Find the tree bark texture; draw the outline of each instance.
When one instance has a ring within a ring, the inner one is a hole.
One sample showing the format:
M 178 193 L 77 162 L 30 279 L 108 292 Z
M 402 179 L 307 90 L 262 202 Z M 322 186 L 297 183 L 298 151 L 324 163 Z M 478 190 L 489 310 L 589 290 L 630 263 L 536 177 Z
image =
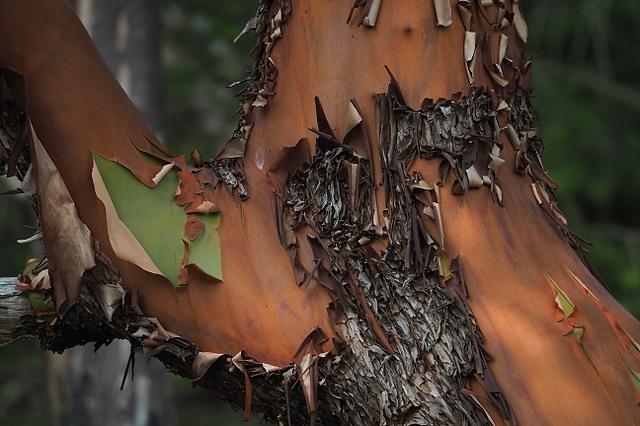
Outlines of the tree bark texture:
M 174 156 L 160 145 L 110 75 L 74 15 L 60 1 L 39 1 L 36 14 L 24 3 L 1 2 L 0 36 L 15 42 L 0 46 L 0 63 L 24 75 L 33 141 L 38 136 L 65 184 L 79 219 L 62 224 L 78 235 L 90 230 L 97 261 L 77 283 L 72 272 L 55 274 L 66 263 L 55 248 L 60 242 L 44 227 L 58 321 L 39 328 L 46 347 L 65 346 L 65 328 L 90 336 L 78 318 L 90 317 L 89 328 L 113 324 L 107 336 L 127 337 L 148 356 L 158 356 L 173 371 L 190 377 L 222 397 L 283 423 L 364 424 L 637 424 L 640 359 L 640 325 L 599 283 L 585 259 L 581 240 L 571 232 L 554 199 L 557 186 L 541 165 L 543 148 L 531 102 L 531 63 L 524 54 L 528 31 L 517 1 L 312 1 L 265 0 L 245 29 L 257 32 L 256 65 L 241 96 L 243 114 L 234 136 L 212 161 Z M 179 178 L 175 200 L 191 214 L 217 214 L 222 280 L 189 263 L 194 217 L 185 223 L 184 254 L 176 290 L 143 248 L 131 256 L 135 239 L 124 245 L 114 230 L 113 211 L 92 165 L 93 152 L 120 165 L 151 189 L 174 167 Z M 115 287 L 102 278 L 101 263 L 118 279 Z M 29 19 L 39 31 L 15 24 Z M 64 59 L 45 52 L 64 48 Z
M 34 337 L 37 335 L 36 330 L 36 318 L 32 307 L 26 296 L 16 289 L 17 280 L 14 278 L 0 278 L 0 346 L 10 343 L 18 339 L 26 337 Z

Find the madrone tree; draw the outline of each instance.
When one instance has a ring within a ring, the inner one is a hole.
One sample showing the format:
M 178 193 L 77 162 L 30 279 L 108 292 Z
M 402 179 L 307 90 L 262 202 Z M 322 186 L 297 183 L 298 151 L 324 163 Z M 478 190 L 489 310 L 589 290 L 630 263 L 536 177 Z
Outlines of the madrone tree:
M 31 260 L 3 304 L 3 340 L 36 333 L 45 349 L 56 351 L 92 341 L 98 347 L 120 337 L 132 343 L 131 372 L 137 352 L 162 360 L 168 369 L 212 390 L 215 395 L 281 424 L 636 424 L 640 422 L 640 324 L 609 295 L 586 262 L 581 240 L 571 232 L 553 197 L 557 184 L 545 173 L 531 94 L 531 62 L 526 56 L 527 26 L 517 0 L 264 0 L 242 33 L 256 31 L 255 69 L 242 83 L 240 119 L 234 135 L 215 158 L 207 161 L 196 151 L 187 159 L 162 147 L 108 71 L 71 8 L 63 0 L 1 0 L 0 5 L 0 63 L 2 67 L 2 153 L 8 174 L 19 176 L 39 215 L 47 258 Z

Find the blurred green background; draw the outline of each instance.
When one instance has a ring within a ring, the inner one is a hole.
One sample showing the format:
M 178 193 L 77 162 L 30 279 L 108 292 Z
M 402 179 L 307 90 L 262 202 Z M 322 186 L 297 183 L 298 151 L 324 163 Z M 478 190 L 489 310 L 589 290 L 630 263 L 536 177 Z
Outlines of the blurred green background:
M 575 232 L 594 243 L 589 256 L 613 293 L 634 315 L 640 316 L 640 170 L 637 164 L 640 154 L 640 11 L 637 0 L 524 0 L 523 4 L 529 25 L 529 54 L 534 57 L 535 103 L 541 119 L 541 132 L 546 144 L 544 159 L 549 172 L 560 184 L 559 201 Z M 235 127 L 238 103 L 226 85 L 243 77 L 252 64 L 248 54 L 254 44 L 250 35 L 234 46 L 231 42 L 254 12 L 257 0 L 162 0 L 159 5 L 162 9 L 164 30 L 165 96 L 165 141 L 177 151 L 187 152 L 197 146 L 210 157 Z M 45 361 L 35 342 L 23 342 L 0 349 L 0 425 L 48 425 Z M 33 249 L 14 242 L 31 234 L 23 225 L 34 224 L 29 208 L 4 195 L 0 200 L 0 276 L 16 276 Z M 188 382 L 172 377 L 180 425 L 219 425 L 240 423 L 239 416 L 217 403 L 205 392 L 192 390 Z

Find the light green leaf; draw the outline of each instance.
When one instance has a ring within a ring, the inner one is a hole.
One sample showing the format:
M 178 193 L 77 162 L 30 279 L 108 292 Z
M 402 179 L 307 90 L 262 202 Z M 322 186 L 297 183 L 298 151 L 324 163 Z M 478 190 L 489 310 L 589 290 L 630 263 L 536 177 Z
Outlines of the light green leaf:
M 46 299 L 42 293 L 34 291 L 27 292 L 27 296 L 35 312 L 51 311 L 55 311 L 55 306 L 50 299 Z
M 640 397 L 640 373 L 633 370 L 630 366 L 625 363 L 625 367 L 634 386 Z
M 120 219 L 143 248 L 160 271 L 173 285 L 177 286 L 184 249 L 183 241 L 184 227 L 187 217 L 184 209 L 175 203 L 174 198 L 179 182 L 175 169 L 169 171 L 157 184 L 154 188 L 149 188 L 138 180 L 129 170 L 115 162 L 106 159 L 94 153 L 95 163 Z M 222 279 L 219 238 L 216 231 L 220 221 L 220 213 L 201 215 L 200 219 L 205 226 L 204 234 L 190 245 L 190 263 L 194 263 L 206 273 L 217 279 Z
M 26 292 L 27 296 L 32 307 L 39 319 L 46 321 L 52 321 L 56 316 L 56 307 L 51 298 L 46 298 L 41 292 L 35 291 Z
M 583 345 L 583 339 L 585 331 L 585 327 L 580 325 L 573 325 L 570 331 L 563 335 L 566 336 L 575 336 L 576 340 L 578 344 Z
M 555 300 L 558 307 L 560 308 L 564 315 L 564 319 L 568 318 L 574 313 L 575 309 L 575 304 L 571 301 L 567 295 L 548 274 L 545 273 L 547 280 L 554 290 L 556 296 Z
M 451 278 L 452 274 L 450 269 L 449 264 L 445 256 L 441 254 L 438 258 L 440 272 L 440 276 L 442 277 L 445 282 L 449 280 Z

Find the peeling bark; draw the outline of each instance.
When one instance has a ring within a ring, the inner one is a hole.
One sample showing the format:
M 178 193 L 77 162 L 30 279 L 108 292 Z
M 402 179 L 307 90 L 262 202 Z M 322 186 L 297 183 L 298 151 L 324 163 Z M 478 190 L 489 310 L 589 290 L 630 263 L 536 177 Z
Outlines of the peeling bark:
M 392 84 L 390 97 L 379 95 L 380 119 L 381 148 L 389 220 L 387 224 L 389 247 L 379 254 L 368 243 L 385 236 L 385 231 L 373 224 L 372 191 L 373 183 L 368 163 L 335 138 L 319 103 L 317 154 L 308 166 L 292 173 L 287 181 L 281 213 L 291 233 L 307 234 L 307 242 L 300 238 L 293 244 L 293 269 L 301 268 L 294 262 L 301 245 L 313 240 L 316 267 L 304 272 L 323 285 L 331 295 L 335 328 L 350 356 L 341 359 L 347 366 L 335 363 L 342 379 L 329 392 L 348 402 L 335 408 L 338 412 L 347 413 L 351 424 L 366 424 L 371 418 L 371 407 L 348 398 L 348 388 L 365 388 L 378 397 L 377 406 L 381 423 L 408 424 L 491 424 L 484 409 L 470 397 L 469 378 L 476 374 L 503 417 L 515 423 L 509 408 L 488 367 L 481 345 L 481 337 L 472 314 L 463 300 L 463 277 L 442 272 L 449 269 L 442 245 L 426 231 L 420 202 L 410 190 L 412 180 L 406 171 L 421 147 L 427 157 L 445 156 L 461 174 L 474 161 L 479 141 L 494 140 L 498 129 L 493 127 L 495 115 L 490 106 L 490 98 L 474 97 L 413 112 L 399 103 L 402 96 Z M 355 180 L 350 178 L 354 166 L 362 171 Z
M 89 177 L 86 168 L 76 172 L 63 157 L 56 160 L 82 215 L 105 253 L 96 248 L 97 267 L 87 272 L 78 302 L 64 316 L 39 323 L 39 333 L 44 346 L 53 350 L 95 339 L 100 345 L 118 337 L 127 339 L 147 357 L 157 356 L 172 370 L 213 388 L 218 396 L 281 423 L 366 424 L 450 424 L 537 423 L 531 412 L 550 422 L 630 423 L 638 416 L 628 375 L 637 370 L 639 325 L 606 292 L 581 263 L 580 241 L 570 233 L 553 197 L 554 182 L 545 174 L 529 96 L 530 63 L 523 56 L 526 27 L 516 2 L 458 1 L 459 23 L 443 2 L 416 2 L 411 11 L 400 7 L 393 13 L 379 2 L 354 1 L 350 14 L 357 9 L 375 26 L 364 31 L 344 23 L 332 2 L 307 1 L 293 9 L 288 1 L 262 1 L 257 17 L 245 28 L 259 31 L 256 71 L 250 81 L 238 130 L 216 159 L 206 163 L 230 191 L 216 191 L 223 220 L 220 230 L 226 279 L 215 289 L 192 281 L 177 295 L 110 252 L 102 212 L 92 205 L 94 188 L 77 186 L 69 176 Z M 160 170 L 134 160 L 125 164 L 143 182 L 150 183 Z M 71 146 L 87 157 L 87 149 L 108 150 L 96 141 L 81 146 L 68 131 Z M 315 106 L 315 150 L 304 139 Z M 438 46 L 459 46 L 457 63 Z M 141 129 L 136 114 L 127 117 L 125 129 Z M 72 56 L 80 62 L 90 47 L 75 46 Z M 56 117 L 53 134 L 64 133 L 63 121 Z M 26 66 L 28 77 L 38 82 L 38 74 Z M 46 301 L 49 290 L 33 289 Z M 58 78 L 65 79 L 64 67 L 57 67 Z M 128 105 L 116 95 L 117 105 Z

